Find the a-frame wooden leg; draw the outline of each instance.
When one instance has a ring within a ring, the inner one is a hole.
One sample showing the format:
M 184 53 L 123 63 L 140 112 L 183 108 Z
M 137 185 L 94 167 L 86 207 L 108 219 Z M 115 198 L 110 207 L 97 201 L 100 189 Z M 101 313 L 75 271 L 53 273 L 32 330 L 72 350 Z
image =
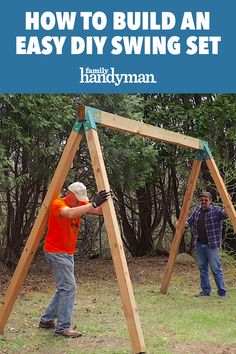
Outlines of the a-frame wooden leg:
M 194 160 L 190 176 L 184 198 L 179 219 L 177 224 L 176 229 L 175 235 L 171 246 L 170 253 L 161 288 L 161 293 L 166 294 L 168 290 L 170 281 L 172 275 L 173 269 L 180 244 L 185 225 L 185 223 L 189 210 L 192 200 L 197 181 L 200 171 L 202 160 Z
M 211 158 L 206 160 L 207 165 L 213 179 L 217 188 L 224 205 L 225 208 L 232 223 L 234 230 L 235 233 L 236 231 L 236 212 L 235 210 L 232 202 L 227 191 L 222 178 L 219 171 L 213 158 Z
M 47 224 L 49 208 L 51 203 L 59 194 L 72 163 L 73 159 L 81 141 L 82 135 L 72 131 L 65 148 L 51 183 L 33 227 L 25 246 L 18 264 L 12 278 L 4 298 L 3 304 L 0 310 L 0 332 L 3 332 L 6 324 L 25 278 L 42 236 Z
M 123 247 L 122 241 L 118 224 L 113 203 L 112 198 L 108 198 L 110 199 L 102 205 L 102 207 L 105 225 L 108 236 L 115 269 L 120 291 L 121 298 L 126 319 L 129 333 L 132 345 L 132 349 L 134 353 L 145 353 L 145 345 L 143 335 L 135 302 L 133 291 Z M 97 185 L 99 191 L 104 189 L 109 190 L 110 188 L 100 145 L 98 137 L 97 131 L 93 129 L 89 129 L 86 133 L 87 142 Z

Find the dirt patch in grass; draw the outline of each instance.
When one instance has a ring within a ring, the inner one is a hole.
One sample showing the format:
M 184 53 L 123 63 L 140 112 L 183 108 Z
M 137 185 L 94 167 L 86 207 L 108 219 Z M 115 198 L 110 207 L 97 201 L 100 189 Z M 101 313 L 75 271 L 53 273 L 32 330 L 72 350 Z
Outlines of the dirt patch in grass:
M 44 349 L 46 348 L 41 349 L 40 346 L 36 347 L 27 347 L 26 345 L 22 351 L 17 351 L 17 354 L 26 354 L 26 353 L 30 354 L 34 353 L 43 354 L 66 354 L 71 352 L 76 353 L 75 352 L 82 354 L 86 353 L 90 353 L 94 350 L 99 351 L 102 353 L 106 350 L 116 349 L 124 345 L 125 341 L 121 339 L 105 337 L 100 337 L 92 336 L 88 337 L 85 335 L 77 339 L 72 339 L 56 338 L 59 344 L 56 348 Z M 59 347 L 64 348 L 60 351 Z M 5 353 L 9 353 L 6 349 Z M 66 351 L 64 350 L 66 346 Z
M 127 259 L 128 267 L 131 279 L 131 281 L 140 284 L 155 284 L 160 282 L 162 278 L 167 262 L 167 257 L 154 256 L 156 257 L 147 257 Z M 116 281 L 116 276 L 112 259 L 104 259 L 84 260 L 77 257 L 75 259 L 75 273 L 78 280 L 92 278 L 100 280 L 112 281 Z M 41 291 L 45 284 L 45 282 L 51 281 L 52 275 L 42 254 L 38 254 L 33 261 L 30 267 L 28 275 L 23 285 L 22 291 Z M 11 278 L 13 274 L 14 270 L 10 270 L 5 266 L 0 264 L 1 272 L 1 283 L 0 294 L 4 294 Z M 184 275 L 194 273 L 195 265 L 191 264 L 175 264 L 175 273 L 179 275 Z M 194 278 L 197 274 L 193 274 Z
M 110 349 L 114 348 L 118 348 L 123 346 L 125 344 L 125 340 L 123 340 L 120 338 L 99 337 L 94 336 L 93 338 L 92 336 L 90 337 L 82 336 L 82 337 L 78 339 L 77 344 L 78 342 L 78 348 L 82 350 L 87 350 L 88 354 L 92 349 L 96 349 L 101 348 L 101 350 L 106 348 L 110 348 Z
M 179 344 L 175 344 L 173 347 L 173 353 L 180 354 L 188 353 L 195 354 L 235 354 L 236 352 L 236 344 L 228 346 L 229 345 L 219 345 L 219 343 L 200 343 L 196 344 L 190 343 L 181 343 Z

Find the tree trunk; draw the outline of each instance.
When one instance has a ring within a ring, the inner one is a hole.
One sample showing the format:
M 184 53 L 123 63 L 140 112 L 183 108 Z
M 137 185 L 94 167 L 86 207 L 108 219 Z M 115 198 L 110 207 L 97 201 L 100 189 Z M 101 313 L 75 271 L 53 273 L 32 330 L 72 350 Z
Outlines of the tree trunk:
M 144 188 L 141 188 L 136 192 L 138 200 L 139 219 L 140 223 L 139 247 L 137 256 L 143 256 L 149 254 L 153 252 L 152 227 L 152 208 L 150 188 L 147 184 Z

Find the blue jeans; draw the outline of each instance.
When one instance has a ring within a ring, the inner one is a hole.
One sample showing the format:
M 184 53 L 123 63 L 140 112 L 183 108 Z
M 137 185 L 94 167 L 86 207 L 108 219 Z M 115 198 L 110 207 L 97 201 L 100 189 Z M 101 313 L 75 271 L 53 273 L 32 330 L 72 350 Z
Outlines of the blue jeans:
M 71 255 L 63 253 L 45 253 L 45 257 L 51 268 L 53 272 L 56 284 L 56 290 L 55 294 L 41 318 L 41 320 L 45 321 L 49 321 L 57 319 L 55 331 L 58 332 L 62 332 L 69 329 L 71 325 L 72 321 L 72 316 L 76 291 L 76 283 L 74 275 L 74 257 Z
M 224 278 L 222 270 L 220 256 L 218 247 L 212 248 L 211 249 L 208 245 L 197 243 L 196 248 L 196 252 L 198 265 L 200 273 L 200 283 L 203 293 L 210 295 L 211 291 L 210 280 L 208 271 L 210 266 L 217 288 L 217 294 L 220 296 L 225 296 L 226 292 L 224 281 Z

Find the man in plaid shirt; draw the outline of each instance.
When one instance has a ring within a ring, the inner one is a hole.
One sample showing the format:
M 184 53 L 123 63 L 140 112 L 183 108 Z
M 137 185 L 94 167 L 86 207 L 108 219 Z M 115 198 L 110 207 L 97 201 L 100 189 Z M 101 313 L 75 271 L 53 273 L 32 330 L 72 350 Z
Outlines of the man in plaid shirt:
M 211 205 L 212 198 L 211 193 L 204 191 L 200 193 L 200 207 L 196 208 L 192 215 L 186 220 L 186 227 L 191 227 L 193 232 L 194 242 L 196 250 L 197 261 L 200 273 L 200 279 L 201 291 L 195 296 L 209 296 L 211 292 L 209 273 L 209 266 L 210 266 L 217 288 L 217 294 L 222 298 L 226 298 L 226 292 L 219 251 L 220 251 L 222 234 L 222 226 L 223 220 L 227 218 L 226 210 L 220 207 Z

